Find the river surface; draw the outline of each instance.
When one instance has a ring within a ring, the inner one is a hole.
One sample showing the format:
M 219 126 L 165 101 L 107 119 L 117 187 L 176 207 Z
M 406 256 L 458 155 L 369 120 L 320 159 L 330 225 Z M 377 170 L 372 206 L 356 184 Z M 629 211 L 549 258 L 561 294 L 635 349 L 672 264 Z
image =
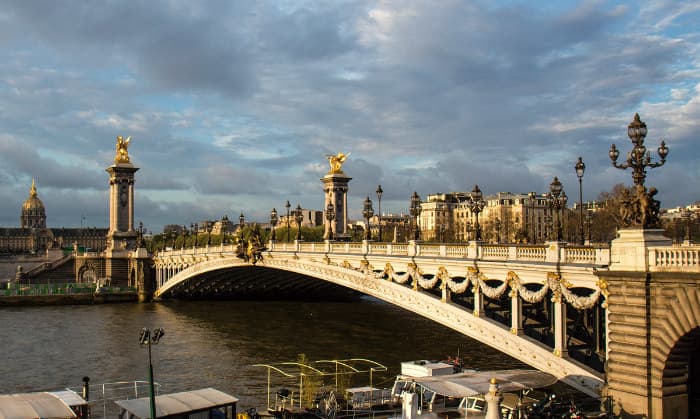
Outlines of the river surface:
M 522 363 L 489 347 L 431 321 L 383 302 L 366 297 L 356 302 L 261 302 L 239 301 L 189 301 L 143 304 L 123 304 L 0 308 L 0 393 L 27 392 L 81 386 L 83 376 L 90 376 L 93 392 L 104 382 L 146 380 L 148 375 L 148 351 L 138 341 L 141 328 L 163 327 L 166 335 L 152 348 L 155 380 L 162 385 L 161 391 L 166 393 L 213 387 L 240 398 L 239 408 L 265 407 L 267 394 L 267 370 L 252 364 L 295 361 L 302 352 L 310 360 L 356 358 L 367 358 L 388 366 L 389 372 L 374 374 L 373 385 L 389 388 L 403 361 L 422 359 L 442 359 L 459 353 L 468 368 L 487 369 L 525 367 Z M 273 375 L 273 390 L 285 385 L 281 377 Z M 369 385 L 369 376 L 356 377 L 356 385 Z

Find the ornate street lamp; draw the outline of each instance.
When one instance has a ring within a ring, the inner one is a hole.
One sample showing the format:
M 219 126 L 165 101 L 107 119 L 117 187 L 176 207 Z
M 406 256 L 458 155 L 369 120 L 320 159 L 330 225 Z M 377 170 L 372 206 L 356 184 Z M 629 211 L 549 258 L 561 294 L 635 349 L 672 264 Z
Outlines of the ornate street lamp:
M 242 235 L 242 231 L 244 226 L 245 221 L 245 217 L 243 213 L 242 212 L 239 216 L 239 228 Z
M 475 241 L 482 241 L 481 228 L 479 222 L 479 214 L 484 208 L 486 203 L 483 199 L 483 195 L 477 184 L 475 187 L 471 193 L 467 205 L 470 210 L 475 216 L 475 223 L 474 227 L 475 235 Z
M 150 418 L 155 419 L 156 417 L 155 393 L 151 349 L 151 346 L 157 344 L 164 334 L 164 328 L 155 328 L 152 333 L 149 329 L 143 328 L 140 333 L 139 341 L 141 345 L 145 345 L 148 346 L 149 374 L 150 398 Z
M 170 231 L 170 235 L 172 239 L 172 245 L 171 250 L 173 251 L 175 250 L 175 246 L 177 235 L 177 233 L 174 228 Z
M 183 241 L 181 249 L 184 250 L 186 245 L 186 241 L 188 236 L 188 231 L 186 225 L 183 225 L 182 227 L 182 231 Z
M 561 221 L 562 217 L 562 210 L 566 207 L 567 199 L 566 195 L 563 191 L 563 186 L 556 176 L 550 185 L 550 206 L 556 213 L 556 222 L 554 226 L 555 232 L 554 236 L 557 241 L 562 241 L 562 225 Z
M 297 233 L 296 240 L 300 240 L 302 239 L 301 232 L 301 224 L 303 220 L 303 213 L 300 204 L 298 204 L 296 208 L 294 216 L 295 216 L 295 220 L 297 225 Z
M 635 186 L 635 199 L 625 204 L 625 208 L 621 215 L 623 227 L 633 225 L 645 228 L 659 226 L 658 212 L 660 203 L 652 197 L 659 191 L 651 187 L 648 193 L 644 185 L 647 167 L 652 168 L 660 167 L 664 164 L 669 151 L 663 140 L 657 150 L 660 158 L 659 162 L 651 163 L 651 156 L 644 143 L 647 132 L 646 124 L 641 120 L 637 112 L 628 127 L 628 136 L 633 144 L 633 150 L 629 152 L 625 163 L 617 164 L 619 152 L 614 143 L 610 147 L 609 156 L 614 167 L 624 170 L 632 167 L 632 175 Z
M 528 197 L 530 206 L 530 214 L 528 222 L 529 222 L 528 234 L 530 235 L 530 244 L 536 244 L 535 212 L 535 206 L 536 194 L 534 191 L 528 193 Z
M 365 199 L 362 213 L 364 218 L 366 222 L 365 239 L 367 240 L 371 240 L 370 222 L 370 218 L 373 217 L 374 213 L 372 202 L 368 196 Z
M 193 248 L 197 247 L 198 243 L 198 237 L 199 227 L 198 223 L 194 223 L 194 225 L 191 224 L 192 232 L 194 236 L 194 241 Z
M 376 192 L 378 200 L 378 240 L 379 242 L 383 241 L 382 230 L 382 221 L 381 200 L 383 192 L 381 185 L 378 185 Z
M 693 218 L 693 214 L 691 210 L 687 209 L 683 209 L 681 213 L 681 217 L 686 221 L 686 240 L 688 244 L 691 244 L 692 242 L 691 223 Z
M 285 206 L 287 214 L 286 213 L 287 229 L 287 242 L 290 242 L 290 208 L 291 206 L 288 200 L 287 199 Z
M 138 236 L 137 247 L 139 247 L 143 246 L 143 222 L 141 221 L 139 221 L 139 225 L 138 230 L 139 235 Z
M 206 230 L 208 235 L 207 240 L 207 245 L 208 247 L 211 243 L 211 233 L 213 228 L 213 224 L 209 221 L 207 221 L 206 226 Z
M 575 165 L 575 170 L 579 183 L 579 207 L 580 229 L 580 244 L 584 245 L 584 221 L 583 212 L 582 189 L 582 180 L 585 170 L 585 165 L 582 159 L 582 157 L 578 157 L 578 161 Z
M 410 204 L 409 211 L 414 220 L 414 240 L 419 240 L 420 236 L 420 232 L 418 224 L 418 218 L 422 210 L 421 205 L 421 199 L 415 190 L 410 199 Z
M 335 218 L 335 211 L 334 206 L 332 203 L 328 203 L 325 213 L 325 217 L 329 224 L 327 240 L 333 240 L 333 222 Z
M 271 240 L 274 241 L 276 240 L 275 226 L 277 225 L 278 219 L 278 214 L 276 208 L 273 208 L 271 212 L 270 213 L 270 222 L 272 229 L 271 236 Z
M 222 243 L 222 247 L 226 242 L 226 234 L 229 220 L 227 216 L 228 215 L 224 215 L 221 220 Z

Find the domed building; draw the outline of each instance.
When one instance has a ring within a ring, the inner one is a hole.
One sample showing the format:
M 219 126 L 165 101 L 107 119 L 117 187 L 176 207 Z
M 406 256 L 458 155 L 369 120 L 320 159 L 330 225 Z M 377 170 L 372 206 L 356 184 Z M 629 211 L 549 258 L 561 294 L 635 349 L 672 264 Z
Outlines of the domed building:
M 23 203 L 20 221 L 20 228 L 46 228 L 46 216 L 44 204 L 39 198 L 38 199 L 35 181 L 33 178 L 28 199 Z
M 46 212 L 44 204 L 38 196 L 35 180 L 33 178 L 28 198 L 23 203 L 21 212 L 19 228 L 0 228 L 0 253 L 35 253 L 45 251 L 49 249 L 72 248 L 75 242 L 79 247 L 96 251 L 105 249 L 108 229 L 102 228 L 57 228 L 51 229 L 46 227 Z

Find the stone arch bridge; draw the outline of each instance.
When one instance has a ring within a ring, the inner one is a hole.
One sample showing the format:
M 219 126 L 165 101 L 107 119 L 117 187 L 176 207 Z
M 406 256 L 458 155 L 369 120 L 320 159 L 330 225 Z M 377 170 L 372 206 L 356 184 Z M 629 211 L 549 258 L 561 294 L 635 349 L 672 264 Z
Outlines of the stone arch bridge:
M 651 417 L 687 417 L 690 401 L 700 393 L 700 312 L 700 247 L 673 247 L 666 240 L 650 245 L 624 242 L 607 247 L 573 246 L 553 241 L 541 246 L 491 245 L 476 242 L 460 245 L 411 243 L 397 244 L 365 242 L 271 243 L 255 266 L 237 257 L 233 245 L 168 251 L 154 255 L 156 299 L 199 297 L 262 291 L 282 292 L 301 288 L 304 293 L 324 285 L 369 295 L 418 314 L 489 345 L 540 370 L 548 372 L 589 395 L 610 395 L 624 413 L 643 412 Z

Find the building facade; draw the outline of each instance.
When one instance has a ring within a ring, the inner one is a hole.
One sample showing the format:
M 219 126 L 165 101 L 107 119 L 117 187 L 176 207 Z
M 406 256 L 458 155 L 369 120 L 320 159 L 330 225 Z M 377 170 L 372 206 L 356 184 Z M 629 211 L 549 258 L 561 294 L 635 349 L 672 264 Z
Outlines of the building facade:
M 485 206 L 478 215 L 478 219 L 482 240 L 497 243 L 541 243 L 551 238 L 552 226 L 556 219 L 546 194 L 500 192 L 484 197 Z M 465 242 L 476 238 L 477 217 L 470 207 L 471 192 L 452 192 L 428 195 L 426 201 L 421 203 L 421 213 L 418 220 L 422 239 L 428 241 L 451 242 Z

